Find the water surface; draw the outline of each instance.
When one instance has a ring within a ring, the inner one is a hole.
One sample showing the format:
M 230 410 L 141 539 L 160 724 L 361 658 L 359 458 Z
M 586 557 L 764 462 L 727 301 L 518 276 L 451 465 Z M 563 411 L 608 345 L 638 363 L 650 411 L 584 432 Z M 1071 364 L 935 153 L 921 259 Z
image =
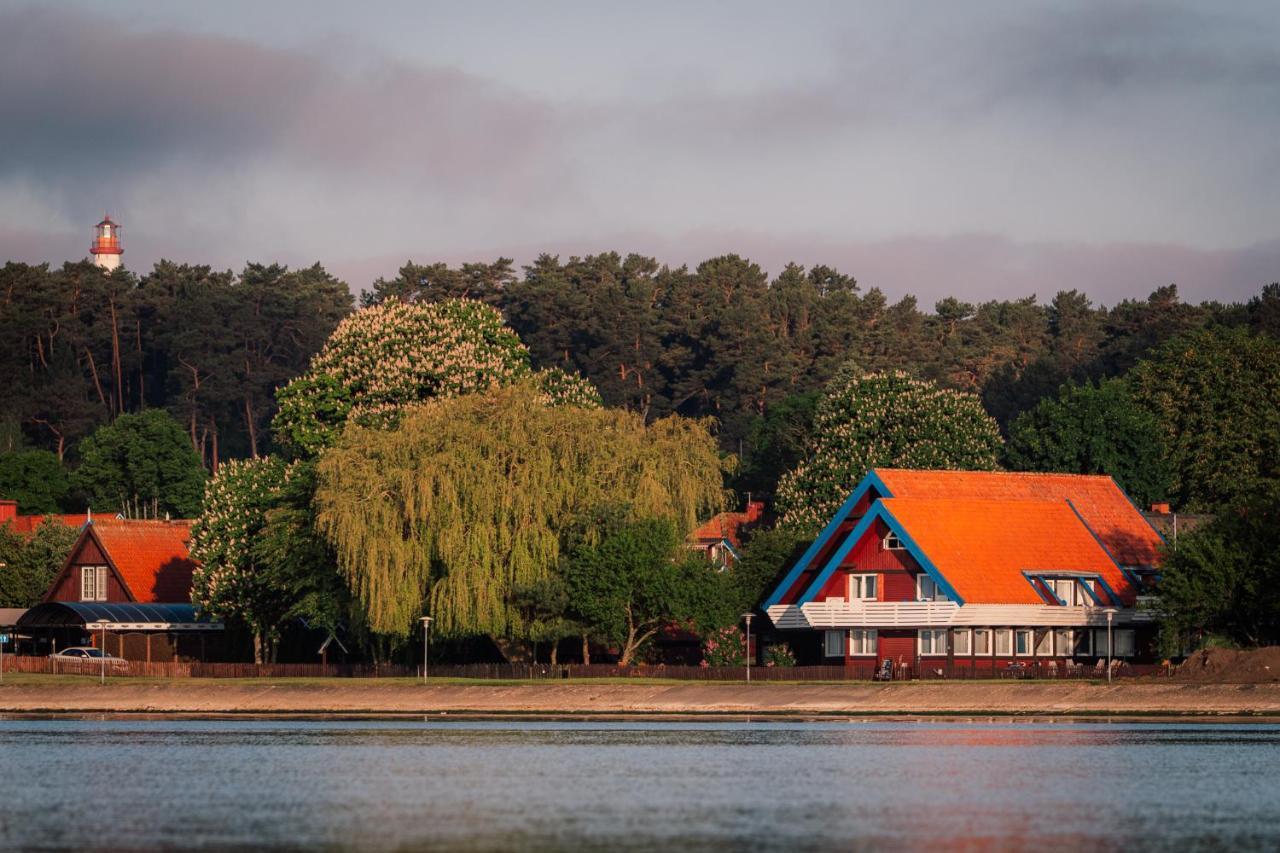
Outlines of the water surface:
M 36 849 L 278 848 L 407 850 L 420 849 L 987 849 L 1277 849 L 1280 838 L 1280 726 L 1269 724 L 1057 722 L 695 722 L 691 723 L 84 720 L 0 720 L 0 847 Z

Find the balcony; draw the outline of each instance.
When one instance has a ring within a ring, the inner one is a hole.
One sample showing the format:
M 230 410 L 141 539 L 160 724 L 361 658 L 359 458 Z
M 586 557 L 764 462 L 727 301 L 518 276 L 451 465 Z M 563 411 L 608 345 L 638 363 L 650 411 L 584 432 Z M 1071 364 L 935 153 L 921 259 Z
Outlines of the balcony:
M 909 602 L 847 601 L 838 598 L 798 605 L 776 605 L 768 609 L 768 615 L 776 627 L 784 629 L 817 629 L 862 627 L 873 628 L 909 628 L 989 626 L 1082 627 L 1107 625 L 1106 608 L 1089 606 L 1021 605 L 974 604 L 961 606 L 954 602 Z M 1116 610 L 1113 624 L 1122 625 L 1151 620 L 1150 613 L 1124 608 Z

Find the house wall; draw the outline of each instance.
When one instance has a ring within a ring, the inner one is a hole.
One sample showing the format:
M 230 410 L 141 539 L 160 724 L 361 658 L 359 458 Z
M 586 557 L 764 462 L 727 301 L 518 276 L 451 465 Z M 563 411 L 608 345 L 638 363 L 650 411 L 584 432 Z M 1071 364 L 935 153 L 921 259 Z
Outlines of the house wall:
M 915 578 L 920 568 L 906 550 L 886 550 L 883 545 L 884 536 L 888 533 L 888 527 L 878 519 L 843 560 L 839 571 L 834 572 L 816 596 L 814 600 L 845 599 L 848 594 L 848 575 L 874 573 L 878 575 L 877 596 L 879 601 L 914 601 L 916 596 Z
M 100 565 L 106 565 L 105 561 L 97 562 L 86 557 L 84 562 L 78 562 L 72 565 L 57 583 L 47 596 L 47 600 L 62 602 L 81 602 L 81 567 L 87 565 L 93 566 Z M 119 602 L 126 602 L 132 600 L 113 571 L 108 578 L 106 601 Z

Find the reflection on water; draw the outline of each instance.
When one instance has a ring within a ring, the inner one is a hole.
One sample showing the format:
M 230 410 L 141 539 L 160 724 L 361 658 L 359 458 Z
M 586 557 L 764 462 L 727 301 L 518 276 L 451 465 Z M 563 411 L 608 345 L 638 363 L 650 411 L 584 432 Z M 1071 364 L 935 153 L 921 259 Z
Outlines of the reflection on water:
M 631 723 L 0 720 L 0 848 L 30 848 L 295 847 L 343 849 L 864 849 L 1093 848 L 1097 849 L 1276 848 L 1280 843 L 1280 726 L 1207 724 L 875 722 L 823 723 Z

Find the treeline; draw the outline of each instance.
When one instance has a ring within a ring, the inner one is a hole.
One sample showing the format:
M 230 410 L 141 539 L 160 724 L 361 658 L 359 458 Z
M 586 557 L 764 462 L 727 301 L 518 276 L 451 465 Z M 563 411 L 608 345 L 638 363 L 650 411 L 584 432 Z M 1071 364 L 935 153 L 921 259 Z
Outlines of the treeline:
M 853 277 L 829 267 L 789 265 L 772 280 L 759 266 L 735 254 L 711 259 L 693 269 L 665 267 L 652 258 L 609 253 L 565 260 L 545 254 L 518 274 L 510 260 L 458 266 L 406 264 L 395 278 L 378 280 L 363 297 L 366 305 L 389 299 L 432 301 L 454 296 L 480 300 L 500 309 L 540 366 L 556 366 L 585 375 L 600 391 L 607 405 L 624 406 L 652 418 L 670 413 L 719 419 L 721 446 L 740 455 L 743 466 L 733 484 L 741 491 L 771 493 L 779 477 L 799 461 L 817 395 L 839 367 L 851 361 L 867 373 L 900 370 L 952 389 L 975 393 L 1005 432 L 1017 415 L 1056 395 L 1064 383 L 1084 383 L 1124 374 L 1155 348 L 1182 334 L 1218 327 L 1242 328 L 1280 338 L 1280 285 L 1269 285 L 1246 304 L 1184 303 L 1173 285 L 1158 288 L 1146 299 L 1125 299 L 1110 307 L 1099 307 L 1080 291 L 1064 291 L 1042 305 L 1035 296 L 973 304 L 951 297 L 938 301 L 928 313 L 911 295 L 891 303 L 878 288 L 862 291 Z
M 318 265 L 293 271 L 279 265 L 248 264 L 239 275 L 164 260 L 142 278 L 124 269 L 108 275 L 87 262 L 65 263 L 60 269 L 9 262 L 0 271 L 0 372 L 0 454 L 29 446 L 49 450 L 66 463 L 77 463 L 80 440 L 126 413 L 165 408 L 183 427 L 206 467 L 214 468 L 221 459 L 259 455 L 270 447 L 269 424 L 275 412 L 274 390 L 302 371 L 352 305 L 349 288 Z
M 1158 345 L 1188 332 L 1226 326 L 1280 336 L 1280 287 L 1271 284 L 1246 304 L 1183 303 L 1173 285 L 1103 308 L 1078 291 L 1060 292 L 1044 305 L 1035 296 L 974 304 L 947 297 L 926 311 L 912 296 L 891 303 L 879 289 L 862 290 L 852 276 L 826 266 L 789 266 L 771 279 L 759 266 L 733 254 L 708 260 L 693 268 L 663 266 L 654 258 L 609 253 L 565 260 L 546 255 L 518 271 L 509 259 L 458 266 L 406 264 L 393 279 L 379 279 L 362 297 L 366 305 L 394 298 L 416 303 L 464 296 L 497 307 L 528 348 L 536 368 L 559 367 L 589 378 L 609 406 L 622 406 L 652 420 L 669 413 L 718 419 L 720 444 L 744 462 L 731 485 L 742 491 L 769 494 L 803 449 L 816 396 L 840 366 L 851 361 L 866 372 L 901 370 L 946 387 L 976 393 L 1003 429 L 1063 385 L 1122 375 Z M 0 272 L 0 366 L 8 380 L 0 386 L 0 453 L 33 445 L 75 466 L 81 439 L 125 413 L 164 408 L 181 424 L 205 467 L 213 471 L 221 460 L 262 455 L 276 446 L 270 434 L 276 390 L 301 373 L 352 304 L 348 288 L 318 265 L 293 271 L 278 265 L 249 264 L 238 274 L 163 261 L 141 278 L 125 270 L 108 275 L 84 261 L 50 268 L 8 262 Z

